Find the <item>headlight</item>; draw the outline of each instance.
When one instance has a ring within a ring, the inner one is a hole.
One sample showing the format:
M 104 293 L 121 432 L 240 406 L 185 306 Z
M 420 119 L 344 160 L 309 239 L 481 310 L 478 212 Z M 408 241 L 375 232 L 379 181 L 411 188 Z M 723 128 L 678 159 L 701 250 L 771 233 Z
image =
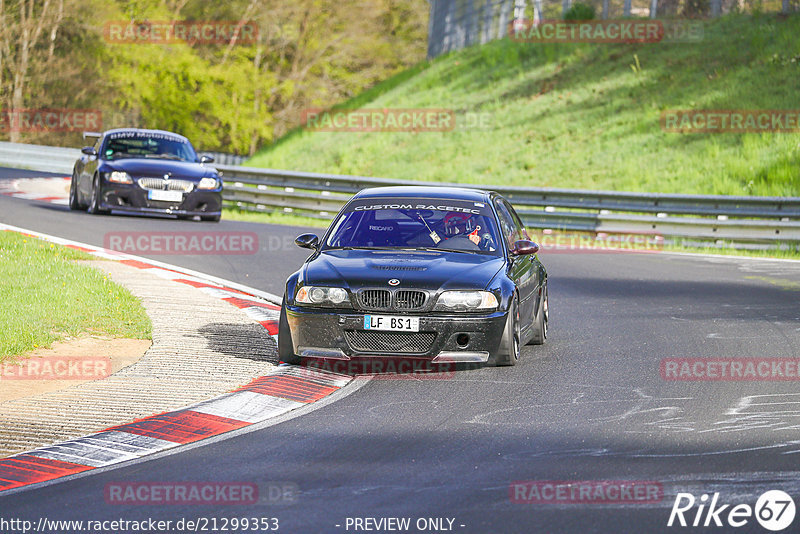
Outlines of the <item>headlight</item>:
M 216 189 L 218 186 L 218 181 L 216 178 L 208 177 L 203 177 L 199 182 L 197 186 L 198 189 Z
M 344 288 L 331 287 L 305 286 L 300 288 L 297 292 L 295 300 L 299 304 L 315 306 L 350 306 L 347 292 Z
M 498 301 L 496 297 L 493 293 L 485 291 L 445 291 L 439 297 L 435 309 L 440 311 L 457 310 L 467 311 L 496 309 L 498 306 Z
M 132 179 L 128 173 L 123 171 L 113 171 L 108 173 L 107 177 L 108 181 L 115 183 L 119 183 L 128 184 L 132 183 Z

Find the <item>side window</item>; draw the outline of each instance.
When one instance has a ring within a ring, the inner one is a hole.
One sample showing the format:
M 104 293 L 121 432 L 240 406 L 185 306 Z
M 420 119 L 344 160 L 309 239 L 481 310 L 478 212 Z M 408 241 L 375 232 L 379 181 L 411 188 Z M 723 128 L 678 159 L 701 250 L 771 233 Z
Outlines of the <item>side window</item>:
M 502 201 L 496 199 L 495 204 L 500 222 L 502 233 L 510 249 L 515 240 L 515 236 L 516 232 L 514 219 L 508 209 Z
M 515 225 L 518 230 L 518 237 L 515 238 L 515 240 L 524 239 L 529 239 L 529 235 L 528 235 L 524 225 L 519 216 L 511 205 L 507 202 L 503 202 L 506 206 L 513 218 Z

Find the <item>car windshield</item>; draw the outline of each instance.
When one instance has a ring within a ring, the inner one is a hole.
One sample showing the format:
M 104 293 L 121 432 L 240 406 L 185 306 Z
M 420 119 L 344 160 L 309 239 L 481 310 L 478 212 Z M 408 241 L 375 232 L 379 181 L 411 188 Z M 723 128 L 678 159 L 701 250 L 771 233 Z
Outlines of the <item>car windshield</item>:
M 325 249 L 393 249 L 434 250 L 485 254 L 499 256 L 502 252 L 494 217 L 489 205 L 481 202 L 447 199 L 372 198 L 354 201 L 350 203 L 332 226 L 325 244 Z
M 120 132 L 108 135 L 102 154 L 103 158 L 109 160 L 115 160 L 131 158 L 156 159 L 164 159 L 189 162 L 198 162 L 197 156 L 192 146 L 187 140 L 180 137 L 164 133 L 146 132 Z

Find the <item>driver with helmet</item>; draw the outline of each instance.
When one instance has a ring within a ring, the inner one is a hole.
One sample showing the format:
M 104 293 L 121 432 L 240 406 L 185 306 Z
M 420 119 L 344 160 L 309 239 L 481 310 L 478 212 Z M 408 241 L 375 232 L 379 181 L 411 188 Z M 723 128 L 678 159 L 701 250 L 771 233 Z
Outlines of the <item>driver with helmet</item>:
M 490 233 L 481 233 L 481 227 L 478 216 L 466 213 L 450 212 L 444 218 L 444 232 L 447 239 L 467 237 L 471 242 L 482 250 L 492 250 Z

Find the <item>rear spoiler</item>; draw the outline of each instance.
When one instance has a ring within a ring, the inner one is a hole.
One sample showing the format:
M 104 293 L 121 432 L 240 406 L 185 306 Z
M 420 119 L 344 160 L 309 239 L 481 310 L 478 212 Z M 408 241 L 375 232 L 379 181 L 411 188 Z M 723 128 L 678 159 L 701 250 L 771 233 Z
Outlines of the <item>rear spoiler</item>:
M 83 131 L 83 137 L 84 139 L 91 138 L 98 138 L 102 137 L 102 133 L 96 132 Z

